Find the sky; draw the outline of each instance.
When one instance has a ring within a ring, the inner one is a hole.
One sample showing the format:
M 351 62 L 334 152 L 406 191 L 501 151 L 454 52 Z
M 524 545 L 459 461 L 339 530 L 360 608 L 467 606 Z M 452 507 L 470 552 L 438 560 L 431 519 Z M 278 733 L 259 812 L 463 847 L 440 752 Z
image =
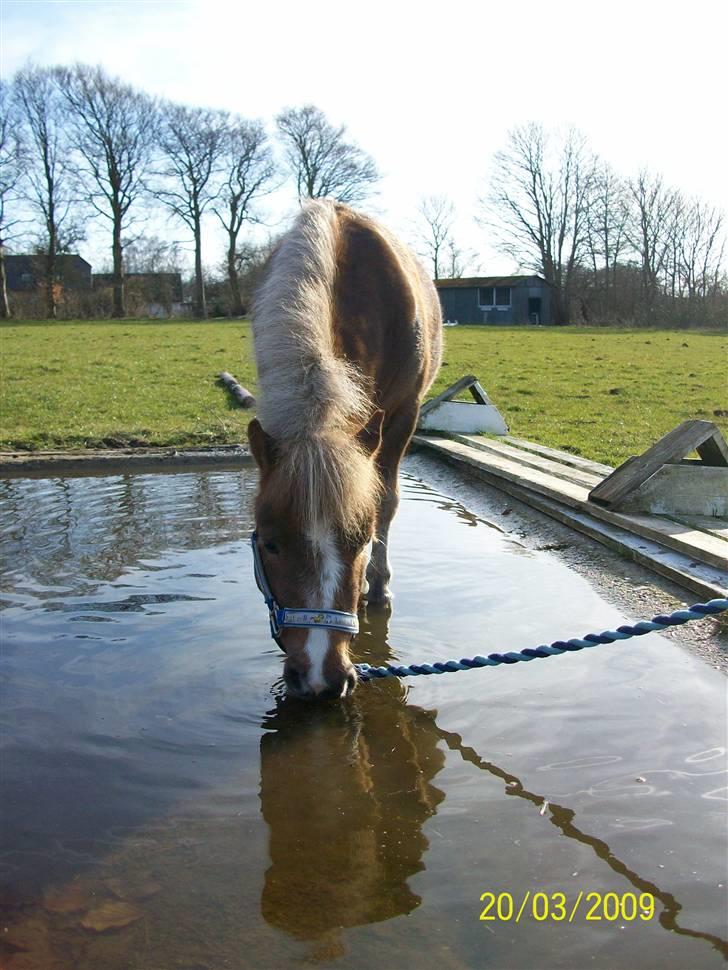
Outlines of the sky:
M 485 195 L 493 153 L 505 145 L 508 130 L 531 120 L 553 129 L 575 126 L 583 131 L 591 147 L 622 174 L 632 175 L 645 166 L 689 194 L 728 210 L 726 38 L 728 34 L 728 4 L 725 0 L 594 2 L 512 0 L 501 4 L 455 0 L 439 5 L 407 0 L 335 0 L 236 0 L 0 0 L 0 74 L 8 78 L 29 60 L 39 65 L 94 63 L 153 94 L 184 103 L 222 108 L 265 121 L 273 134 L 273 117 L 283 108 L 313 102 L 334 122 L 346 124 L 351 137 L 374 158 L 383 176 L 378 194 L 366 206 L 405 238 L 413 241 L 417 205 L 423 195 L 447 194 L 458 212 L 454 238 L 462 247 L 476 250 L 481 273 L 507 273 L 517 268 L 496 250 L 491 234 L 477 225 L 478 199 Z M 271 200 L 267 213 L 274 228 L 280 228 L 296 204 L 290 187 Z M 205 262 L 212 265 L 222 256 L 222 241 L 210 225 L 207 229 Z M 181 228 L 164 225 L 171 238 L 184 239 Z

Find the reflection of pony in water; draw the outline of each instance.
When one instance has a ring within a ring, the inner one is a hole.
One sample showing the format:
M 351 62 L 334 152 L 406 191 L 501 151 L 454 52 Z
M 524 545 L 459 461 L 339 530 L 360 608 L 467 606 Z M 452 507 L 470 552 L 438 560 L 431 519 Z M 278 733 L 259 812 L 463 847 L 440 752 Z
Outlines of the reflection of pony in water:
M 261 473 L 256 509 L 256 572 L 272 613 L 274 635 L 286 653 L 284 676 L 291 694 L 346 696 L 357 682 L 348 652 L 361 596 L 379 605 L 389 598 L 388 534 L 398 501 L 398 463 L 415 428 L 421 398 L 434 380 L 441 356 L 441 313 L 435 286 L 412 254 L 378 223 L 339 204 L 317 199 L 309 203 L 272 253 L 252 313 L 260 395 L 259 415 L 249 425 L 249 443 Z
M 270 864 L 260 906 L 267 922 L 301 939 L 323 941 L 339 929 L 377 922 L 411 912 L 421 901 L 406 881 L 425 866 L 421 858 L 429 845 L 421 826 L 434 814 L 445 795 L 431 783 L 445 763 L 435 732 L 423 729 L 414 709 L 405 704 L 400 684 L 359 691 L 348 707 L 303 707 L 298 700 L 283 698 L 263 726 L 268 729 L 261 740 L 261 811 L 270 828 Z

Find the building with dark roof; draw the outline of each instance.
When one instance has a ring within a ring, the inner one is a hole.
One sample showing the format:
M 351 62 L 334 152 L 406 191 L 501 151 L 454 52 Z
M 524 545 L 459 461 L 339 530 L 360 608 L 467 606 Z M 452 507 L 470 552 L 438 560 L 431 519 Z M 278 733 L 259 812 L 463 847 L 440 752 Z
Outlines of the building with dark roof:
M 14 292 L 33 292 L 45 285 L 46 273 L 46 258 L 43 254 L 5 255 L 6 278 L 8 290 Z M 57 254 L 56 259 L 56 280 L 68 289 L 81 290 L 91 290 L 92 267 L 86 260 L 76 254 Z
M 539 324 L 548 325 L 552 324 L 551 303 L 551 288 L 545 279 L 537 275 L 525 276 L 512 276 L 441 279 L 435 281 L 442 307 L 444 322 L 465 324 Z

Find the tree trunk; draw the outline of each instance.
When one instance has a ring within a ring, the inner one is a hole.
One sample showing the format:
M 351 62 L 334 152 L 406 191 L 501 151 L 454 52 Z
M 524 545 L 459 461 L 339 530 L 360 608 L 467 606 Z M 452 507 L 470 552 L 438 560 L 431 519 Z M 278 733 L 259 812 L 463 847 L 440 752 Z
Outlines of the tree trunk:
M 201 253 L 201 231 L 200 220 L 198 216 L 195 223 L 194 233 L 195 249 L 195 289 L 194 316 L 198 319 L 205 319 L 207 315 Z
M 236 253 L 236 237 L 231 231 L 229 234 L 229 242 L 227 254 L 227 266 L 231 298 L 230 315 L 233 317 L 239 317 L 243 315 L 244 311 L 240 290 L 235 257 Z
M 560 325 L 564 324 L 566 314 L 565 295 L 563 287 L 559 284 L 554 282 L 552 285 L 552 321 L 554 325 Z
M 57 243 L 55 230 L 53 227 L 49 233 L 49 238 L 46 262 L 46 297 L 47 319 L 56 319 L 57 315 L 55 283 L 56 282 L 57 248 Z
M 568 324 L 570 315 L 571 293 L 571 286 L 569 282 L 567 282 L 562 289 L 560 297 L 560 318 L 559 322 L 562 324 Z
M 0 319 L 8 319 L 11 315 L 7 290 L 5 259 L 5 249 L 0 241 Z
M 115 215 L 113 226 L 112 256 L 113 262 L 113 299 L 112 318 L 120 319 L 125 316 L 123 261 L 121 235 L 121 218 Z

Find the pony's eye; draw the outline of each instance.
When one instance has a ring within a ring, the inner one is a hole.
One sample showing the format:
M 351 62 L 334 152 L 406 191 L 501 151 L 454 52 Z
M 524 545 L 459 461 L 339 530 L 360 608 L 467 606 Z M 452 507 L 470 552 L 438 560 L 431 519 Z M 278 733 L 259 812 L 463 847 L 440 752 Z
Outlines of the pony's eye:
M 263 543 L 263 546 L 266 551 L 272 554 L 278 554 L 279 550 L 278 546 L 273 542 L 269 541 Z

